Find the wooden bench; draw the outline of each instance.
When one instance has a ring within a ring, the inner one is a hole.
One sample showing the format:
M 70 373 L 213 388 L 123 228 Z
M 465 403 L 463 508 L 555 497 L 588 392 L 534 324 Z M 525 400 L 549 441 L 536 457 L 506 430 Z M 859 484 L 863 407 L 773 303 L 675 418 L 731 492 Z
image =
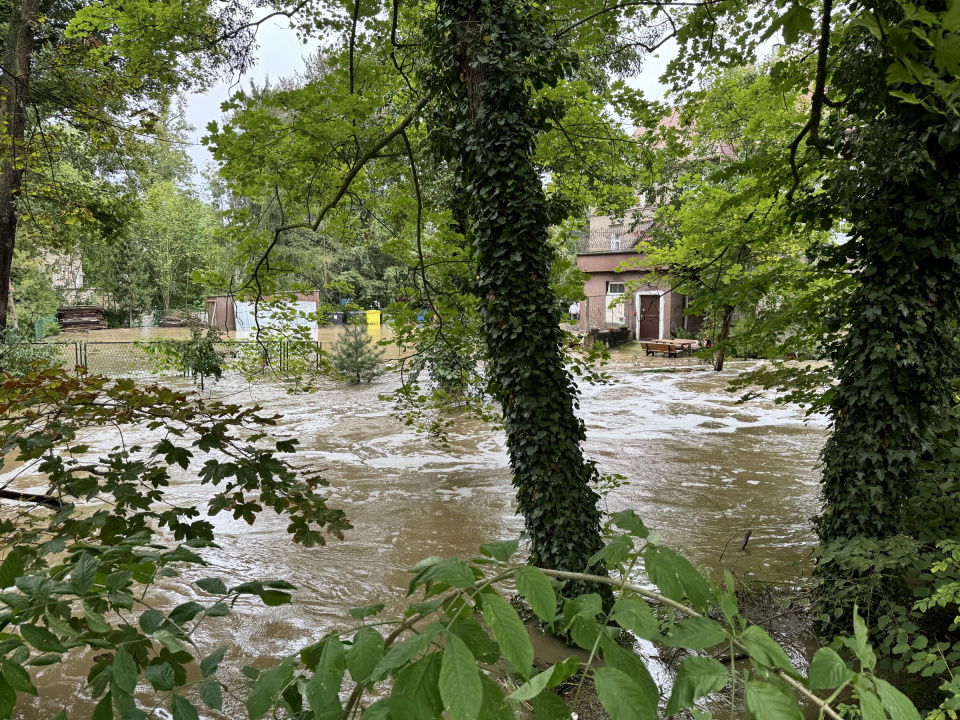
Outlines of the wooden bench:
M 677 357 L 677 352 L 683 352 L 671 343 L 657 342 L 646 342 L 641 344 L 642 349 L 644 350 L 647 356 L 655 355 L 658 353 L 671 357 Z
M 641 347 L 645 351 L 647 356 L 654 355 L 659 353 L 669 357 L 677 357 L 685 355 L 692 355 L 693 351 L 693 346 L 692 342 L 655 341 L 641 343 Z

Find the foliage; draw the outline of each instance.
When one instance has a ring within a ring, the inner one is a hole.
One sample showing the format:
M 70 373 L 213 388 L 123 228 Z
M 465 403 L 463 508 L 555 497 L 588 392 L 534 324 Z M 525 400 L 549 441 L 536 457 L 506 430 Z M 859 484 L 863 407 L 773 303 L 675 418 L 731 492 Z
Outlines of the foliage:
M 363 324 L 346 324 L 342 333 L 332 345 L 329 358 L 330 366 L 336 374 L 352 383 L 369 382 L 386 371 L 381 360 L 385 352 L 384 348 L 375 347 Z
M 228 588 L 219 577 L 195 580 L 195 598 L 170 609 L 153 608 L 146 590 L 177 576 L 182 566 L 204 567 L 202 549 L 215 547 L 214 524 L 201 517 L 201 507 L 177 504 L 167 492 L 175 471 L 194 471 L 211 490 L 205 509 L 210 518 L 226 512 L 251 524 L 267 508 L 288 518 L 291 539 L 307 547 L 325 544 L 325 534 L 340 538 L 348 525 L 341 511 L 328 508 L 318 489 L 327 483 L 314 474 L 299 475 L 283 456 L 295 450 L 296 440 L 270 441 L 266 432 L 277 420 L 253 408 L 211 402 L 158 386 L 135 386 L 132 381 L 46 370 L 6 379 L 0 387 L 0 454 L 24 464 L 0 489 L 4 499 L 21 505 L 17 513 L 6 513 L 0 523 L 6 547 L 0 571 L 2 594 L 0 717 L 9 718 L 21 694 L 37 695 L 28 670 L 61 662 L 73 648 L 90 648 L 98 652 L 88 678 L 93 696 L 101 698 L 93 716 L 146 718 L 133 699 L 140 674 L 171 704 L 174 717 L 186 717 L 183 696 L 170 691 L 187 686 L 187 667 L 198 661 L 203 682 L 191 682 L 210 707 L 220 707 L 221 686 L 215 675 L 227 648 L 200 656 L 198 628 L 205 619 L 227 616 L 239 596 L 258 596 L 268 607 L 290 602 L 290 583 L 280 580 L 250 581 Z M 149 447 L 121 445 L 96 458 L 80 440 L 86 430 L 106 424 L 150 430 Z M 21 492 L 13 485 L 21 474 L 41 472 L 50 484 L 46 494 Z
M 382 603 L 350 610 L 360 626 L 333 633 L 251 679 L 246 706 L 252 720 L 272 712 L 275 717 L 296 717 L 307 711 L 315 718 L 368 714 L 375 717 L 471 720 L 481 717 L 512 718 L 523 705 L 532 706 L 537 717 L 570 718 L 571 710 L 552 690 L 569 679 L 578 687 L 573 710 L 586 679 L 593 681 L 603 707 L 613 719 L 657 716 L 661 694 L 643 660 L 617 640 L 626 632 L 658 645 L 686 650 L 664 710 L 666 717 L 694 707 L 701 717 L 711 717 L 697 708 L 704 697 L 729 687 L 729 717 L 736 717 L 744 705 L 751 718 L 800 718 L 796 694 L 837 719 L 830 705 L 845 691 L 853 693 L 866 717 L 884 718 L 884 707 L 894 716 L 912 720 L 921 717 L 907 698 L 873 672 L 876 662 L 863 620 L 856 614 L 854 638 L 838 638 L 833 648 L 819 649 L 805 677 L 798 672 L 780 646 L 760 626 L 749 624 L 739 612 L 729 573 L 725 589 L 706 578 L 678 554 L 660 545 L 631 510 L 611 516 L 620 529 L 589 563 L 593 567 L 603 559 L 624 578 L 641 562 L 658 593 L 624 579 L 509 564 L 519 547 L 518 540 L 481 545 L 482 556 L 466 562 L 457 558 L 430 557 L 414 566 L 408 594 L 423 590 L 423 597 L 411 603 L 402 621 L 381 621 Z M 534 651 L 527 631 L 514 607 L 496 592 L 497 585 L 512 582 L 548 631 L 568 633 L 577 646 L 589 653 L 586 662 L 572 656 L 542 670 L 533 666 Z M 570 597 L 564 588 L 583 579 L 607 583 L 621 591 L 608 611 L 597 593 Z M 749 658 L 739 671 L 735 661 L 728 668 L 703 651 L 713 648 Z M 857 672 L 838 652 L 860 661 Z M 497 681 L 497 670 L 507 662 L 506 676 Z M 593 660 L 602 657 L 603 667 L 594 667 Z M 346 704 L 340 700 L 352 685 Z
M 56 344 L 40 344 L 32 342 L 32 329 L 22 331 L 7 329 L 0 336 L 0 373 L 16 377 L 24 375 L 36 370 L 59 366 L 62 361 L 60 346 Z

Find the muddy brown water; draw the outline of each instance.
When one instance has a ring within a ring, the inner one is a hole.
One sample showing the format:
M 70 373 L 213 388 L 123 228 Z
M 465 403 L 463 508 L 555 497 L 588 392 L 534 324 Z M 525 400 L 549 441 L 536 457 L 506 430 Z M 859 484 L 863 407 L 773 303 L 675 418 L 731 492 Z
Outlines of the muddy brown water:
M 189 571 L 189 578 L 218 577 L 230 586 L 251 579 L 285 578 L 297 585 L 293 604 L 270 609 L 244 599 L 232 617 L 207 621 L 198 640 L 203 652 L 231 644 L 230 663 L 268 665 L 345 623 L 348 608 L 385 601 L 385 616 L 402 613 L 409 568 L 428 555 L 473 556 L 482 542 L 517 537 L 521 532 L 502 434 L 476 422 L 459 422 L 445 451 L 392 416 L 390 406 L 377 398 L 395 388 L 396 377 L 386 376 L 367 386 L 327 385 L 313 395 L 291 396 L 271 383 L 248 384 L 230 376 L 213 386 L 212 396 L 262 405 L 285 415 L 276 432 L 301 441 L 296 463 L 324 470 L 329 504 L 344 509 L 354 527 L 343 541 L 331 540 L 326 547 L 306 549 L 289 543 L 283 520 L 265 512 L 253 526 L 221 516 L 215 521 L 220 550 L 206 553 L 210 568 Z M 630 482 L 603 497 L 608 512 L 631 507 L 673 547 L 681 546 L 689 559 L 713 571 L 726 567 L 742 577 L 790 585 L 807 571 L 813 538 L 808 520 L 818 509 L 816 459 L 823 441 L 823 421 L 806 422 L 798 407 L 776 405 L 768 398 L 741 405 L 725 390 L 729 378 L 754 364 L 735 361 L 716 375 L 695 359 L 634 359 L 631 348 L 613 352 L 612 385 L 582 386 L 581 414 L 587 426 L 586 452 L 604 473 L 623 474 Z M 80 654 L 66 664 L 42 669 L 35 674 L 42 696 L 20 712 L 19 718 L 46 718 L 68 705 L 81 718 L 93 708 L 82 689 L 90 657 Z M 205 504 L 208 490 L 187 473 L 179 473 L 171 490 L 179 503 Z M 155 602 L 170 606 L 193 598 L 189 591 L 169 585 L 152 592 Z M 93 432 L 84 440 L 94 451 L 111 449 L 116 439 L 106 430 Z M 23 477 L 16 483 L 21 489 L 42 488 L 42 477 Z M 740 549 L 748 529 L 753 534 L 745 552 Z M 682 372 L 651 372 L 671 367 Z M 131 331 L 108 331 L 115 336 Z

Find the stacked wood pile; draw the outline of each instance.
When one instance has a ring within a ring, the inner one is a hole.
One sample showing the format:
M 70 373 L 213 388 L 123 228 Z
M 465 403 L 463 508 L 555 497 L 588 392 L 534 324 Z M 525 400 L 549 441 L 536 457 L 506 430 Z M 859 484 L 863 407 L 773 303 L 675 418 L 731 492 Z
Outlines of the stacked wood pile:
M 64 332 L 84 332 L 92 330 L 101 330 L 107 328 L 107 323 L 104 317 L 104 311 L 102 307 L 90 306 L 68 306 L 59 308 L 57 312 L 57 320 Z
M 172 316 L 165 316 L 159 321 L 158 326 L 161 327 L 186 327 L 190 325 L 190 320 L 187 318 Z

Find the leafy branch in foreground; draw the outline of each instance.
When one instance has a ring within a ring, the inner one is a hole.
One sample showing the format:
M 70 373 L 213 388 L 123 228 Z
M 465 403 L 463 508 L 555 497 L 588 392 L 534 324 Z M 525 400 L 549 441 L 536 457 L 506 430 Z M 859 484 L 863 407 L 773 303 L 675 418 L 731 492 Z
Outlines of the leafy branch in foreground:
M 296 440 L 268 441 L 267 431 L 277 420 L 259 409 L 212 402 L 156 385 L 138 386 L 131 381 L 50 370 L 6 378 L 0 388 L 0 459 L 20 463 L 0 484 L 4 510 L 0 518 L 0 532 L 5 550 L 0 571 L 0 623 L 0 718 L 10 718 L 21 694 L 38 695 L 29 670 L 64 661 L 75 647 L 97 650 L 87 679 L 94 698 L 102 696 L 93 717 L 146 718 L 133 697 L 140 675 L 171 704 L 174 719 L 197 717 L 190 704 L 173 690 L 195 685 L 209 707 L 221 707 L 221 685 L 213 676 L 224 655 L 224 647 L 200 660 L 201 681 L 187 680 L 187 666 L 200 656 L 194 639 L 203 620 L 228 615 L 240 595 L 256 595 L 268 606 L 290 603 L 289 583 L 282 580 L 244 583 L 228 589 L 222 579 L 206 578 L 194 583 L 204 593 L 173 608 L 153 607 L 150 590 L 179 576 L 178 567 L 207 565 L 199 550 L 215 547 L 214 528 L 191 499 L 180 505 L 170 489 L 173 467 L 199 474 L 200 484 L 213 487 L 206 508 L 208 518 L 227 512 L 252 524 L 265 507 L 287 516 L 292 540 L 306 546 L 323 545 L 327 534 L 340 538 L 349 525 L 341 511 L 328 508 L 318 489 L 327 483 L 317 475 L 302 475 L 282 456 L 295 450 Z M 98 457 L 83 442 L 84 433 L 106 425 L 116 427 L 122 444 Z M 148 439 L 149 447 L 125 443 L 124 434 Z M 38 475 L 48 487 L 37 493 Z
M 572 709 L 551 689 L 572 678 L 579 684 L 574 709 L 586 679 L 591 679 L 602 704 L 613 720 L 657 717 L 661 694 L 643 659 L 623 644 L 624 631 L 659 645 L 692 651 L 680 664 L 664 710 L 667 717 L 697 706 L 705 697 L 727 688 L 731 718 L 743 708 L 754 718 L 802 718 L 797 697 L 816 706 L 821 717 L 841 718 L 832 705 L 843 695 L 857 698 L 863 718 L 881 720 L 888 710 L 893 717 L 916 720 L 921 717 L 908 698 L 873 672 L 876 661 L 863 620 L 855 614 L 854 638 L 837 638 L 833 648 L 822 648 L 814 655 L 806 678 L 795 668 L 784 651 L 760 626 L 748 623 L 739 612 L 729 573 L 723 588 L 704 576 L 677 553 L 660 545 L 632 510 L 613 514 L 611 523 L 621 529 L 590 561 L 591 568 L 603 560 L 620 578 L 508 564 L 519 548 L 518 540 L 481 545 L 482 556 L 469 561 L 431 557 L 415 566 L 407 595 L 423 590 L 422 600 L 410 603 L 402 621 L 370 620 L 384 610 L 382 604 L 350 610 L 361 625 L 329 636 L 252 678 L 246 705 L 251 720 L 271 712 L 275 718 L 366 718 L 471 720 L 513 717 L 522 704 L 532 706 L 537 718 L 570 718 Z M 573 655 L 538 672 L 528 631 L 514 607 L 495 588 L 510 581 L 549 632 L 566 634 L 589 655 L 585 663 Z M 598 593 L 564 598 L 562 588 L 569 582 L 603 583 L 620 591 L 608 613 Z M 712 648 L 729 649 L 730 666 L 701 652 Z M 630 581 L 641 565 L 657 592 Z M 594 667 L 594 659 L 603 659 L 603 667 Z M 737 658 L 749 658 L 738 669 Z M 698 709 L 698 718 L 711 715 Z

